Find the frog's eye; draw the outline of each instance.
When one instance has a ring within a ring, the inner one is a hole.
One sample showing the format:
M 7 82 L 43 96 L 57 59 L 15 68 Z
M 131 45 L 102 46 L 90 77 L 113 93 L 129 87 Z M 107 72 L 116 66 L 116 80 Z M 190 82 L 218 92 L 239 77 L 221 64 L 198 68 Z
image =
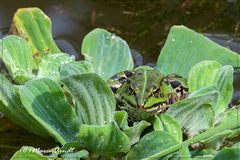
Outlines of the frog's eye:
M 155 86 L 152 88 L 152 92 L 155 92 L 158 88 Z
M 158 89 L 160 88 L 156 88 L 156 89 L 152 91 L 152 95 L 155 97 L 157 97 L 157 95 L 158 95 L 160 90 Z

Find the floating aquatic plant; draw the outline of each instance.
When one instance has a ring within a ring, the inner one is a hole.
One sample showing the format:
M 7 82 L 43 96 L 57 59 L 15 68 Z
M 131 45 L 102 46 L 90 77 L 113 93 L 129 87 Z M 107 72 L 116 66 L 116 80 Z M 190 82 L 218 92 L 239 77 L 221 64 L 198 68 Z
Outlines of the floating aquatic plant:
M 104 159 L 120 159 L 125 158 L 130 160 L 149 159 L 170 159 L 174 158 L 193 159 L 203 158 L 207 156 L 214 160 L 235 159 L 240 156 L 239 139 L 240 124 L 238 107 L 227 108 L 233 93 L 233 67 L 240 67 L 237 63 L 239 55 L 214 43 L 202 35 L 182 26 L 173 26 L 156 64 L 156 68 L 165 76 L 171 73 L 177 74 L 187 79 L 187 85 L 189 92 L 187 97 L 172 104 L 167 111 L 159 115 L 154 115 L 148 119 L 128 122 L 132 115 L 118 107 L 116 97 L 107 83 L 108 79 L 122 71 L 134 71 L 134 65 L 127 42 L 115 35 L 103 29 L 96 29 L 85 36 L 82 45 L 82 53 L 85 60 L 77 61 L 66 53 L 62 53 L 53 40 L 51 33 L 51 21 L 39 8 L 18 9 L 13 19 L 12 35 L 7 36 L 0 40 L 0 57 L 11 75 L 9 79 L 0 74 L 2 84 L 0 88 L 0 111 L 15 124 L 40 137 L 51 137 L 55 139 L 57 148 L 64 150 L 75 148 L 69 153 L 51 151 L 47 154 L 41 152 L 33 146 L 23 146 L 13 155 L 12 160 L 23 158 L 28 159 L 54 159 L 58 157 L 65 159 L 89 159 L 93 158 Z M 151 67 L 143 67 L 143 70 L 151 70 Z

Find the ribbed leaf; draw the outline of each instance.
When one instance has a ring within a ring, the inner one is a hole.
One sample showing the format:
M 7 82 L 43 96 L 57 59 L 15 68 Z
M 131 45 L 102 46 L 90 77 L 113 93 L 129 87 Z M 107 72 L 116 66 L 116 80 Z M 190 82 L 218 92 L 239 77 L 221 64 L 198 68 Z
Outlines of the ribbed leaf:
M 90 125 L 82 124 L 80 130 L 79 134 L 77 136 L 82 146 L 89 151 L 99 154 L 106 155 L 114 155 L 114 154 L 123 152 L 123 153 L 127 152 L 130 148 L 130 141 L 126 134 L 125 134 L 119 129 L 115 123 L 116 122 L 113 122 L 106 125 Z
M 13 78 L 19 83 L 23 83 L 33 78 L 34 76 L 32 72 L 33 63 L 32 58 L 32 52 L 31 48 L 27 42 L 23 39 L 17 36 L 12 35 L 6 37 L 1 40 L 0 41 L 0 57 L 3 62 L 12 75 Z
M 37 78 L 45 78 L 43 77 L 49 78 L 58 82 L 59 80 L 60 82 L 60 74 L 59 69 L 60 71 L 61 66 L 67 63 L 74 61 L 74 57 L 70 57 L 70 56 L 64 53 L 59 53 L 57 54 L 50 54 L 43 56 L 42 60 L 39 65 L 39 71 L 37 76 L 39 77 Z
M 82 123 L 87 124 L 93 124 L 98 125 L 105 124 L 109 122 L 113 121 L 113 117 L 116 107 L 116 102 L 112 91 L 111 90 L 104 81 L 98 75 L 93 73 L 88 73 L 90 74 L 77 74 L 68 76 L 62 80 L 64 84 L 68 89 L 73 97 L 77 106 L 77 110 L 79 121 L 82 125 Z
M 27 110 L 38 122 L 42 124 L 47 131 L 58 141 L 62 144 L 76 140 L 75 136 L 78 131 L 78 126 L 77 117 L 75 111 L 67 102 L 65 98 L 62 90 L 60 86 L 55 82 L 46 78 L 38 79 L 29 81 L 25 85 L 20 88 L 20 97 L 23 104 Z
M 36 57 L 43 55 L 47 53 L 60 53 L 60 51 L 53 39 L 51 32 L 52 27 L 51 20 L 38 8 L 20 8 L 22 9 L 18 9 L 13 18 L 13 26 L 12 24 L 11 32 L 18 35 L 27 40 L 32 47 L 33 51 L 33 55 Z
M 170 116 L 166 115 L 162 115 L 159 117 L 155 117 L 153 122 L 153 126 L 154 130 L 159 131 L 163 131 L 167 132 L 173 136 L 179 143 L 181 143 L 183 138 L 183 134 L 181 128 L 181 127 L 177 121 L 173 118 Z
M 216 116 L 220 113 L 226 110 L 227 107 L 231 100 L 233 92 L 233 70 L 232 66 L 227 65 L 222 67 L 221 64 L 215 61 L 203 61 L 193 66 L 189 73 L 188 82 L 189 92 L 193 92 L 201 88 L 208 86 L 214 85 L 216 86 L 218 91 L 219 91 L 219 97 L 217 103 L 213 105 L 213 107 Z
M 62 79 L 70 75 L 75 74 L 93 73 L 93 70 L 91 64 L 85 61 L 74 61 L 76 62 L 72 62 L 65 64 L 61 67 L 60 74 L 61 79 Z
M 205 94 L 200 94 L 200 95 L 193 93 L 195 96 L 179 101 L 171 106 L 167 111 L 166 114 L 167 114 L 175 118 L 184 130 L 184 132 L 188 134 L 189 137 L 191 137 L 211 127 L 212 127 L 214 118 L 214 111 L 211 105 L 209 104 L 216 102 L 218 96 L 218 92 L 214 90 L 213 91 L 209 91 L 209 87 L 207 87 L 202 89 L 202 90 L 206 90 Z M 198 92 L 203 93 L 203 91 L 199 90 L 195 92 Z
M 49 160 L 46 156 L 42 156 L 44 155 L 39 151 L 33 147 L 23 146 L 20 150 L 15 153 L 11 159 L 12 160 L 22 160 L 20 159 L 24 160 L 22 159 L 27 160 Z
M 15 92 L 13 87 L 11 83 L 1 75 L 0 74 L 0 79 L 1 83 L 0 88 L 0 111 L 4 113 L 6 117 L 8 117 L 11 121 L 29 131 L 37 135 L 39 135 L 43 137 L 47 137 L 49 136 L 47 132 L 41 125 L 41 124 L 36 121 L 28 112 L 23 106 L 18 95 Z
M 139 160 L 153 155 L 159 152 L 164 150 L 177 144 L 177 141 L 171 135 L 166 132 L 160 131 L 154 131 L 146 135 L 128 152 L 127 156 L 127 160 Z M 156 159 L 158 158 L 157 156 Z
M 185 77 L 187 77 L 190 70 L 192 66 L 204 60 L 215 60 L 219 62 L 223 65 L 231 65 L 234 67 L 239 67 L 240 65 L 237 61 L 240 57 L 237 53 L 233 52 L 226 48 L 222 47 L 200 34 L 195 32 L 194 31 L 183 26 L 173 26 L 170 31 L 166 42 L 158 58 L 157 64 L 157 68 L 165 75 L 172 74 L 170 73 L 175 73 Z
M 94 72 L 101 76 L 104 80 L 108 80 L 111 76 L 121 71 L 134 69 L 133 68 L 133 60 L 131 56 L 130 50 L 126 42 L 119 37 L 114 35 L 103 29 L 101 29 L 97 28 L 86 35 L 83 41 L 82 46 L 82 53 L 84 56 L 86 61 L 90 63 L 92 66 L 94 70 Z

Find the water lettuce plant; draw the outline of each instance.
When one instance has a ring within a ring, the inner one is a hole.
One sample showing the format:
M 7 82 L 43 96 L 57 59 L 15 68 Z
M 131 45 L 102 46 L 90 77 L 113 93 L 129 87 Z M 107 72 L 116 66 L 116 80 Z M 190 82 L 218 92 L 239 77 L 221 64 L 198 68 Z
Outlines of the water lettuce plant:
M 56 147 L 46 154 L 41 152 L 33 146 L 23 146 L 13 155 L 12 160 L 23 159 L 35 159 L 44 160 L 60 158 L 65 160 L 72 159 L 121 159 L 136 160 L 143 159 L 147 160 L 158 159 L 170 160 L 175 158 L 194 160 L 206 158 L 215 160 L 234 159 L 240 158 L 239 135 L 240 131 L 239 106 L 228 108 L 233 92 L 233 67 L 239 67 L 237 60 L 240 56 L 233 52 L 216 44 L 200 34 L 183 26 L 173 26 L 156 64 L 156 68 L 166 75 L 170 73 L 176 73 L 186 78 L 189 91 L 188 97 L 175 103 L 163 114 L 153 116 L 148 120 L 142 120 L 131 123 L 128 120 L 129 115 L 126 111 L 117 109 L 117 104 L 113 93 L 106 81 L 120 71 L 133 70 L 134 66 L 129 47 L 123 39 L 103 29 L 97 28 L 85 36 L 81 47 L 84 60 L 77 61 L 66 53 L 62 53 L 53 40 L 51 33 L 51 21 L 39 8 L 27 8 L 18 10 L 14 16 L 11 31 L 12 35 L 5 36 L 0 42 L 0 57 L 8 70 L 10 76 L 0 75 L 1 83 L 0 90 L 0 111 L 15 124 L 36 135 L 47 138 L 52 137 L 56 142 Z M 71 152 L 62 152 L 72 148 Z

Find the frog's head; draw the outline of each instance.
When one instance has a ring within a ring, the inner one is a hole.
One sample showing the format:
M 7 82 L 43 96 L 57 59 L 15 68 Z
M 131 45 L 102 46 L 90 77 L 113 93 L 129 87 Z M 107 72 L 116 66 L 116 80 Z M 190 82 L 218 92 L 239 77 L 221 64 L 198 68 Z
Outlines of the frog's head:
M 164 77 L 157 69 L 147 70 L 149 69 L 137 69 L 132 76 L 129 81 L 130 81 L 130 86 L 129 86 L 135 95 L 136 101 L 137 106 L 140 108 L 145 108 L 149 107 L 155 103 L 159 102 L 155 100 L 159 100 L 159 98 L 154 99 L 154 97 L 159 97 L 160 91 Z

